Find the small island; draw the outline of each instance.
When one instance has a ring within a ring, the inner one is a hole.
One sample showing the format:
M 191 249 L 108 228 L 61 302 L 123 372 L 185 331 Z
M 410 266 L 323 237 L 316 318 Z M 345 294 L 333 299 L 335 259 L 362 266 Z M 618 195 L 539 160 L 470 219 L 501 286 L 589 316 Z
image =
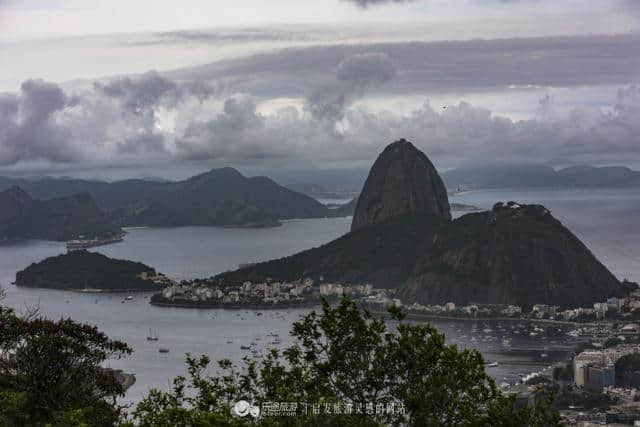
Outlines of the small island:
M 48 258 L 38 263 L 33 264 L 16 274 L 16 285 L 19 286 L 82 291 L 89 292 L 102 292 L 125 291 L 129 292 L 142 291 L 159 291 L 173 282 L 165 276 L 156 272 L 154 268 L 141 263 L 124 260 L 113 259 L 101 254 L 82 250 L 75 250 L 56 256 Z

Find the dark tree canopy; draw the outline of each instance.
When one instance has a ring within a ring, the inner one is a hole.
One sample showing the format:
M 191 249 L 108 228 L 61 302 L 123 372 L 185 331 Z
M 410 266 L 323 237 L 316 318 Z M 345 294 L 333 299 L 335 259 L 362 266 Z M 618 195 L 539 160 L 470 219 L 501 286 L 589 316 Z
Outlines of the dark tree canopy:
M 108 426 L 117 424 L 121 417 L 120 409 L 114 401 L 117 396 L 123 395 L 124 391 L 112 373 L 102 368 L 101 364 L 109 358 L 131 354 L 131 349 L 124 343 L 112 340 L 92 326 L 80 324 L 69 319 L 54 321 L 41 318 L 24 318 L 17 316 L 10 310 L 0 308 L 0 421 L 6 426 L 83 425 Z

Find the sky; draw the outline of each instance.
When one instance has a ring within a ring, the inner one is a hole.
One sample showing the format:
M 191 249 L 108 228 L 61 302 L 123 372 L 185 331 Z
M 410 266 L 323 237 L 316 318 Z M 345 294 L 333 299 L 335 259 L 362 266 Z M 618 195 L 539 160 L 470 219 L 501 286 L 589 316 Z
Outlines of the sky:
M 145 176 L 181 178 L 215 167 L 232 166 L 250 174 L 278 175 L 291 170 L 290 180 L 296 180 L 295 171 L 341 171 L 367 168 L 386 144 L 403 137 L 413 141 L 442 170 L 473 164 L 532 162 L 557 167 L 579 164 L 609 165 L 621 164 L 640 169 L 640 2 L 635 0 L 391 0 L 192 0 L 174 1 L 0 0 L 0 175 L 65 175 L 114 179 Z

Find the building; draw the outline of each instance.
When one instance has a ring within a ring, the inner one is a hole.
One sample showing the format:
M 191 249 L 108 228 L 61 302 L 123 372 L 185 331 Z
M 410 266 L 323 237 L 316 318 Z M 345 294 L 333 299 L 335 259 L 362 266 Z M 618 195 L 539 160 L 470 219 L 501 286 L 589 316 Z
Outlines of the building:
M 623 336 L 627 336 L 638 335 L 640 332 L 640 327 L 639 325 L 634 323 L 630 323 L 622 327 L 620 332 Z
M 605 366 L 587 365 L 585 372 L 586 374 L 584 388 L 594 392 L 602 393 L 606 387 L 615 387 L 615 367 L 612 365 Z
M 532 306 L 532 311 L 537 318 L 550 317 L 555 315 L 558 307 L 556 306 L 551 306 L 543 304 L 536 304 Z
M 521 314 L 522 310 L 520 306 L 509 305 L 500 312 L 505 315 L 510 317 Z
M 574 377 L 574 384 L 579 387 L 584 387 L 587 376 L 588 375 L 587 370 L 589 365 L 604 365 L 606 362 L 606 358 L 604 353 L 599 351 L 585 351 L 576 356 L 573 361 Z
M 610 306 L 606 303 L 594 303 L 593 305 L 594 309 L 597 319 L 603 319 L 606 315 L 607 312 Z

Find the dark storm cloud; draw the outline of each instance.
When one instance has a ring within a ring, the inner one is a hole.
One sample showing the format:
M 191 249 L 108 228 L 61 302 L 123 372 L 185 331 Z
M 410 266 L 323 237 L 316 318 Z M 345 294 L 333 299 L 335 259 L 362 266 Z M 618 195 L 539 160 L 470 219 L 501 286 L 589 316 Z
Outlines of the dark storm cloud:
M 396 72 L 394 64 L 386 54 L 368 52 L 347 57 L 338 64 L 335 71 L 335 77 L 317 88 L 308 96 L 305 107 L 315 118 L 334 122 L 340 120 L 343 116 L 344 110 L 353 100 L 362 96 L 367 89 L 379 86 L 387 82 L 393 78 Z
M 126 77 L 113 79 L 106 83 L 94 82 L 94 88 L 108 97 L 117 98 L 123 101 L 125 107 L 134 112 L 139 112 L 162 103 L 173 105 L 186 95 L 190 94 L 203 99 L 208 97 L 215 93 L 215 88 L 203 80 L 179 83 L 162 76 L 156 71 L 150 71 L 136 77 Z
M 26 159 L 44 159 L 54 162 L 74 161 L 78 159 L 76 151 L 68 143 L 68 129 L 60 124 L 57 120 L 57 114 L 69 105 L 69 100 L 62 90 L 55 84 L 37 80 L 27 80 L 21 85 L 20 94 L 0 94 L 0 165 L 10 165 Z
M 402 3 L 406 3 L 418 1 L 419 0 L 342 0 L 342 1 L 354 4 L 362 8 L 366 8 L 370 6 L 380 5 L 385 4 Z

